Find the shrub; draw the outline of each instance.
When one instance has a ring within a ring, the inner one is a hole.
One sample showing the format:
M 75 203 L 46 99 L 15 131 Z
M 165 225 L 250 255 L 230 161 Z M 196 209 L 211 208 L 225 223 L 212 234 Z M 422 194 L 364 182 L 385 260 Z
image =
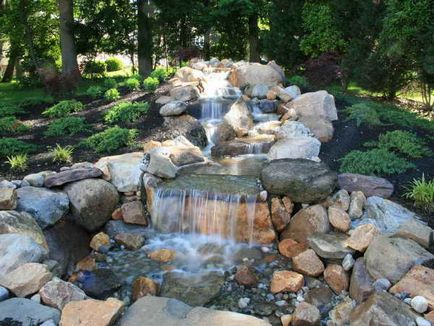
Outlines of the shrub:
M 86 123 L 84 118 L 80 117 L 64 117 L 66 118 L 61 118 L 54 121 L 50 124 L 44 134 L 47 137 L 57 137 L 66 135 L 71 136 L 81 133 L 87 130 L 90 127 Z
M 159 80 L 159 82 L 162 82 L 169 77 L 169 71 L 162 67 L 157 67 L 150 75 L 150 77 L 154 78 Z
M 82 144 L 83 145 L 99 153 L 109 153 L 113 152 L 122 147 L 131 145 L 137 137 L 138 132 L 134 129 L 127 129 L 114 126 L 102 132 L 93 135 L 85 140 Z
M 304 87 L 304 88 L 308 87 L 308 83 L 305 77 L 297 75 L 293 75 L 287 79 L 288 83 L 289 83 L 292 85 L 296 85 L 300 87 Z
M 117 81 L 115 79 L 111 78 L 106 78 L 108 79 L 105 79 L 103 84 L 104 88 L 109 89 L 116 88 L 117 86 Z
M 7 104 L 2 104 L 0 107 L 0 118 L 2 117 L 15 116 L 15 115 L 24 113 L 24 111 L 21 107 L 17 105 Z
M 7 162 L 12 170 L 18 170 L 23 171 L 27 169 L 28 165 L 28 159 L 27 154 L 17 154 L 19 155 L 9 156 L 7 158 Z
M 104 76 L 107 66 L 106 68 L 106 63 L 102 61 L 97 60 L 95 61 L 90 61 L 86 63 L 84 69 L 84 73 L 95 75 Z
M 51 118 L 58 117 L 64 117 L 68 115 L 73 112 L 76 112 L 81 111 L 84 109 L 84 105 L 80 102 L 76 100 L 63 100 L 43 112 L 42 114 Z
M 108 58 L 105 62 L 107 71 L 110 72 L 118 71 L 123 69 L 123 63 L 121 59 L 114 57 L 110 57 L 112 58 Z
M 112 89 L 108 89 L 105 93 L 104 96 L 107 101 L 114 101 L 119 99 L 120 98 L 120 94 L 118 90 L 115 88 L 110 88 Z
M 90 86 L 86 91 L 86 95 L 90 96 L 92 98 L 96 98 L 102 95 L 103 93 L 103 88 L 99 86 Z
M 151 77 L 147 77 L 144 81 L 143 83 L 145 90 L 150 91 L 154 91 L 158 88 L 159 84 L 159 80 L 155 78 Z
M 0 134 L 11 133 L 18 133 L 27 131 L 29 128 L 20 121 L 18 120 L 13 116 L 9 116 L 9 117 L 0 118 Z
M 125 87 L 129 89 L 130 90 L 136 90 L 140 89 L 140 81 L 134 78 L 128 78 L 125 82 Z
M 73 147 L 72 146 L 68 146 L 62 147 L 61 145 L 57 144 L 55 148 L 53 148 L 51 152 L 53 156 L 53 162 L 72 162 Z
M 410 158 L 420 158 L 424 156 L 430 154 L 430 150 L 425 147 L 425 142 L 416 135 L 407 131 L 396 130 L 394 131 L 386 132 L 385 134 L 381 134 L 378 139 L 377 146 L 386 150 L 395 152 L 406 156 Z
M 402 173 L 411 168 L 415 167 L 413 164 L 404 159 L 399 157 L 395 154 L 388 151 L 382 148 L 376 148 L 363 152 L 358 150 L 352 151 L 340 160 L 341 162 L 340 172 L 356 173 L 370 175 L 388 175 L 396 173 Z
M 5 138 L 0 138 L 0 157 L 7 158 L 5 157 L 21 154 L 27 154 L 32 152 L 36 150 L 36 146 L 14 138 L 10 138 L 4 137 Z
M 116 105 L 108 110 L 104 117 L 105 122 L 110 124 L 121 123 L 132 123 L 138 120 L 142 116 L 147 113 L 149 108 L 149 104 L 145 102 L 143 103 L 138 103 L 124 102 Z
M 406 186 L 407 191 L 404 195 L 405 197 L 413 200 L 417 206 L 421 206 L 430 212 L 434 210 L 434 180 L 427 181 L 424 175 L 419 179 L 414 179 L 407 188 Z
M 380 120 L 375 106 L 368 103 L 358 103 L 346 108 L 345 111 L 348 116 L 347 120 L 355 120 L 358 127 L 363 124 L 370 126 L 377 126 L 382 124 Z

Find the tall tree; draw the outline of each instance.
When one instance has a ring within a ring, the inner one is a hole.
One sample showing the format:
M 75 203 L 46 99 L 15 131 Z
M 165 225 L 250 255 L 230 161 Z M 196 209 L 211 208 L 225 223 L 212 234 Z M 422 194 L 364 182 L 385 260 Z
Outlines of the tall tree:
M 149 0 L 137 0 L 137 7 L 138 13 L 137 18 L 138 32 L 137 36 L 138 42 L 138 58 L 139 74 L 144 77 L 146 77 L 152 72 L 153 64 L 153 51 L 152 28 L 152 20 L 151 15 L 153 10 L 151 4 Z

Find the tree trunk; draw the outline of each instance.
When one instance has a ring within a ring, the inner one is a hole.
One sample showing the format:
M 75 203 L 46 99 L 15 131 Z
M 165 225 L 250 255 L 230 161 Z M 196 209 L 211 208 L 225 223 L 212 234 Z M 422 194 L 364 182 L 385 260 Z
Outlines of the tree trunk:
M 9 53 L 9 58 L 7 66 L 3 76 L 2 82 L 9 82 L 12 80 L 16 63 L 19 57 L 19 55 L 17 47 L 12 44 Z
M 211 34 L 210 30 L 208 30 L 205 32 L 204 39 L 204 49 L 203 47 L 204 59 L 206 60 L 210 60 L 211 51 L 210 50 L 210 38 Z
M 248 19 L 249 29 L 249 61 L 252 62 L 259 62 L 260 60 L 260 56 L 258 48 L 259 31 L 258 24 L 258 16 L 255 12 L 254 14 L 250 15 Z
M 80 77 L 80 73 L 77 60 L 77 54 L 74 40 L 73 29 L 73 25 L 74 21 L 73 16 L 73 0 L 58 0 L 58 5 L 60 16 L 60 43 L 61 47 L 62 67 L 62 75 L 69 77 Z
M 138 12 L 138 56 L 139 74 L 143 77 L 147 77 L 152 71 L 152 55 L 153 51 L 152 32 L 152 25 L 149 10 L 150 12 L 150 5 L 149 0 L 137 0 Z

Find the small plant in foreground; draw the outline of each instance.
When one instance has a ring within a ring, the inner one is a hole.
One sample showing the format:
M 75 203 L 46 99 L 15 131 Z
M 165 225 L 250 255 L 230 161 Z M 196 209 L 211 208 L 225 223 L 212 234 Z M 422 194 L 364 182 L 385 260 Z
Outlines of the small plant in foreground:
M 0 134 L 11 133 L 18 133 L 27 131 L 29 128 L 20 121 L 18 120 L 13 116 L 9 116 L 9 117 L 0 118 Z
M 53 148 L 51 152 L 53 156 L 53 162 L 61 162 L 59 163 L 66 162 L 72 162 L 72 158 L 73 152 L 74 150 L 72 146 L 68 146 L 62 147 L 61 145 L 57 144 L 55 148 Z
M 162 82 L 169 77 L 169 71 L 167 70 L 163 67 L 157 67 L 150 75 L 150 77 L 155 78 L 159 80 L 159 82 Z
M 17 139 L 15 138 L 11 138 L 3 137 L 5 138 L 0 138 L 0 157 L 7 158 L 5 157 L 21 154 L 27 154 L 32 152 L 36 150 L 36 146 Z
M 0 105 L 0 118 L 4 117 L 13 116 L 24 113 L 24 111 L 20 106 L 16 105 L 13 105 L 4 104 Z
M 109 57 L 105 62 L 107 71 L 110 72 L 118 71 L 123 69 L 123 63 L 121 59 L 114 57 Z
M 434 180 L 426 180 L 424 175 L 419 179 L 414 179 L 407 188 L 406 187 L 407 191 L 404 195 L 405 197 L 413 200 L 417 206 L 423 207 L 425 209 L 430 212 L 434 211 Z
M 84 105 L 80 102 L 76 100 L 63 100 L 43 112 L 42 114 L 51 118 L 58 117 L 64 117 L 68 115 L 73 112 L 76 112 L 81 111 L 84 109 Z
M 118 90 L 115 88 L 111 88 L 106 91 L 104 96 L 107 101 L 114 101 L 119 99 L 120 98 L 120 94 Z
M 146 114 L 149 108 L 149 104 L 145 102 L 143 103 L 139 103 L 123 102 L 116 105 L 108 110 L 104 117 L 105 122 L 109 124 L 122 123 L 132 123 L 138 120 L 142 116 Z
M 82 145 L 91 149 L 99 153 L 109 153 L 113 152 L 122 147 L 126 146 L 130 146 L 135 140 L 138 134 L 137 129 L 129 129 L 121 128 L 118 126 L 114 126 L 102 132 L 93 135 L 82 142 Z
M 395 154 L 381 148 L 376 148 L 364 152 L 357 150 L 350 152 L 340 160 L 341 162 L 340 172 L 356 173 L 370 175 L 388 175 L 396 173 L 402 173 L 411 168 L 415 168 L 413 164 L 404 159 L 399 157 Z
M 407 131 L 396 130 L 394 131 L 386 132 L 385 134 L 381 134 L 378 139 L 377 146 L 386 150 L 395 152 L 406 156 L 410 158 L 420 158 L 426 155 L 430 155 L 431 153 L 429 149 L 425 147 L 425 143 L 423 139 L 419 138 L 416 134 L 411 133 Z
M 81 133 L 86 131 L 89 127 L 86 123 L 84 117 L 64 117 L 66 118 L 61 118 L 51 122 L 44 134 L 47 137 L 58 137 L 66 135 L 71 136 Z
M 102 95 L 103 93 L 103 88 L 99 86 L 97 86 L 93 85 L 95 86 L 90 86 L 86 91 L 86 95 L 90 96 L 92 98 L 96 98 Z
M 140 81 L 135 78 L 128 78 L 125 82 L 125 87 L 129 89 L 130 90 L 136 90 L 140 89 Z
M 109 89 L 116 88 L 117 86 L 117 81 L 115 79 L 111 78 L 106 78 L 103 83 L 103 85 L 105 89 Z
M 21 171 L 25 171 L 27 169 L 28 165 L 28 159 L 27 154 L 17 154 L 19 155 L 12 156 L 8 156 L 7 158 L 7 162 L 10 166 L 11 170 Z
M 157 78 L 149 77 L 148 77 L 144 80 L 143 85 L 145 89 L 145 90 L 153 92 L 154 91 L 158 88 L 160 82 L 159 81 Z
M 380 120 L 375 106 L 368 103 L 359 103 L 346 108 L 345 110 L 348 116 L 347 120 L 355 120 L 358 128 L 362 124 L 370 126 L 378 126 L 382 124 Z

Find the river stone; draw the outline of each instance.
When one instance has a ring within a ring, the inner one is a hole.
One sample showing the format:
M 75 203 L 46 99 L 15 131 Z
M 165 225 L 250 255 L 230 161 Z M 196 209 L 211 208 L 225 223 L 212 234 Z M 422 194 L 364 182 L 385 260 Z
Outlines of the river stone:
M 15 189 L 19 186 L 15 183 L 15 181 L 19 183 L 20 185 L 21 181 L 20 180 L 16 180 L 13 182 L 11 182 L 7 180 L 3 180 L 1 181 L 0 182 L 0 189 L 8 188 L 11 189 Z
M 299 243 L 296 241 L 292 239 L 288 238 L 289 239 L 284 239 L 279 242 L 278 247 L 280 254 L 288 258 L 292 258 L 296 256 L 302 252 L 308 249 L 308 248 L 307 244 L 303 243 Z
M 360 218 L 363 214 L 363 210 L 365 206 L 366 202 L 366 198 L 362 191 L 354 191 L 351 193 L 350 200 L 349 210 L 348 212 L 351 219 L 356 219 Z
M 0 211 L 0 234 L 12 233 L 16 233 L 30 236 L 35 242 L 44 247 L 47 247 L 47 243 L 45 239 L 44 235 L 41 229 L 33 217 L 29 214 L 25 212 L 20 213 L 15 211 Z
M 263 65 L 259 63 L 246 63 L 246 62 L 237 65 L 235 69 L 232 70 L 229 76 L 229 81 L 233 86 L 242 88 L 243 86 L 262 84 L 269 85 L 271 86 L 280 84 L 283 80 L 282 77 L 278 71 L 272 67 L 268 65 Z
M 276 139 L 294 138 L 297 137 L 312 137 L 313 133 L 305 126 L 301 123 L 297 121 L 288 121 L 282 125 L 278 130 L 276 133 Z
M 18 234 L 0 234 L 0 275 L 4 275 L 10 272 L 22 264 L 33 262 L 39 262 L 46 258 L 49 251 L 36 243 L 32 238 L 26 235 Z
M 95 163 L 95 167 L 100 169 L 103 171 L 105 179 L 114 185 L 119 192 L 133 192 L 140 190 L 140 177 L 142 173 L 140 168 L 144 153 L 140 152 L 135 152 L 114 156 L 104 157 L 100 159 Z
M 95 231 L 106 223 L 110 218 L 119 200 L 119 196 L 115 187 L 108 182 L 100 179 L 87 179 L 69 184 L 64 188 L 70 199 L 72 213 L 74 222 L 83 227 L 89 231 Z
M 340 209 L 346 212 L 349 208 L 351 200 L 350 197 L 349 192 L 344 189 L 342 189 L 338 191 L 331 197 L 331 201 L 330 205 L 331 207 Z
M 360 252 L 364 252 L 369 246 L 372 241 L 379 233 L 378 229 L 374 225 L 370 224 L 364 224 L 357 227 L 352 231 L 350 236 L 347 240 L 345 245 L 351 248 Z
M 88 295 L 94 298 L 99 299 L 106 299 L 114 294 L 115 291 L 121 287 L 120 281 L 114 272 L 109 269 L 100 268 L 93 271 L 79 271 L 77 279 L 82 290 Z
M 393 236 L 410 239 L 416 242 L 424 248 L 429 249 L 430 245 L 430 241 L 432 243 L 433 231 L 430 227 L 415 219 L 411 219 L 406 222 L 404 222 L 396 232 Z
M 296 85 L 292 85 L 290 86 L 285 88 L 284 91 L 290 95 L 292 99 L 295 99 L 301 95 L 301 93 L 300 88 Z
M 12 210 L 16 208 L 17 204 L 17 194 L 15 189 L 13 188 L 0 188 L 0 210 Z
M 345 247 L 345 243 L 347 239 L 346 235 L 339 233 L 333 233 L 325 234 L 321 233 L 317 233 L 312 235 L 308 239 L 309 245 L 315 252 L 319 256 L 326 259 L 343 259 L 347 254 L 351 254 L 354 252 L 350 249 Z
M 60 266 L 60 271 L 62 275 L 72 272 L 76 263 L 85 257 L 90 253 L 89 243 L 90 239 L 89 235 L 79 226 L 69 221 L 63 221 L 58 223 L 53 227 L 44 231 L 45 237 L 47 241 L 49 250 L 49 258 L 58 262 Z
M 149 295 L 153 295 L 153 296 L 157 295 L 159 288 L 158 284 L 151 279 L 146 277 L 141 276 L 134 280 L 134 281 L 132 285 L 132 298 L 133 302 L 137 301 L 140 298 Z
M 149 162 L 146 168 L 146 172 L 162 178 L 175 178 L 178 170 L 177 166 L 171 161 L 170 157 L 171 153 L 170 149 L 163 147 L 159 147 L 154 149 L 145 155 L 149 156 Z
M 199 98 L 199 91 L 197 87 L 193 85 L 189 84 L 185 85 L 183 85 L 175 87 L 170 90 L 170 97 L 178 101 L 186 102 L 195 100 Z
M 358 191 L 362 191 L 367 197 L 376 196 L 384 198 L 389 198 L 393 193 L 394 189 L 393 184 L 386 179 L 372 176 L 361 175 L 361 174 L 344 173 L 338 175 L 338 179 L 339 187 L 348 191 L 349 192 Z
M 314 276 L 316 277 L 322 274 L 324 270 L 324 265 L 323 263 L 312 249 L 309 249 L 292 258 L 293 260 L 293 269 L 303 274 L 310 276 Z
M 204 162 L 205 160 L 204 156 L 200 148 L 193 146 L 182 146 L 177 147 L 175 146 L 170 148 L 170 155 L 169 157 L 173 164 L 179 167 L 191 164 Z
M 114 238 L 119 234 L 125 233 L 141 235 L 143 236 L 147 234 L 148 230 L 146 227 L 139 225 L 126 224 L 126 223 L 122 221 L 118 221 L 112 220 L 105 225 L 104 232 L 108 234 L 111 238 Z
M 336 230 L 343 232 L 347 232 L 350 228 L 351 224 L 351 220 L 348 213 L 345 212 L 345 210 L 332 206 L 331 205 L 328 209 L 328 215 L 330 223 Z
M 43 187 L 46 176 L 53 174 L 55 174 L 55 172 L 51 171 L 41 171 L 43 172 L 33 173 L 35 174 L 30 174 L 24 177 L 23 180 L 24 181 L 28 182 L 30 185 L 30 186 L 37 187 Z
M 421 264 L 430 260 L 434 259 L 434 255 L 430 253 L 412 240 L 399 238 L 392 238 L 385 236 L 377 236 L 371 243 L 365 253 L 366 266 L 369 273 L 374 279 L 386 278 L 393 283 L 397 282 L 415 265 Z
M 164 129 L 164 139 L 171 139 L 175 138 L 179 136 L 183 136 L 189 140 L 193 145 L 200 147 L 205 147 L 208 143 L 206 132 L 200 121 L 191 116 L 187 114 L 182 115 L 177 117 L 165 117 L 163 125 Z
M 263 320 L 250 316 L 227 311 L 219 311 L 201 307 L 192 307 L 178 300 L 166 298 L 149 296 L 138 299 L 127 311 L 120 322 L 120 326 L 135 326 L 143 324 L 144 319 L 146 322 L 146 326 L 201 326 L 205 325 L 210 326 L 238 326 L 242 325 L 257 326 L 269 326 L 270 324 Z
M 291 325 L 296 326 L 319 326 L 321 317 L 320 312 L 317 307 L 313 305 L 306 302 L 301 302 L 296 308 L 293 314 L 292 318 Z
M 373 283 L 374 281 L 369 274 L 366 268 L 365 261 L 363 257 L 359 257 L 356 261 L 353 267 L 352 273 L 351 275 L 349 293 L 351 298 L 355 300 L 359 303 L 363 302 L 374 292 Z
M 304 301 L 313 305 L 318 308 L 323 315 L 328 313 L 333 307 L 333 298 L 334 294 L 329 287 L 324 286 L 324 284 L 320 283 L 319 287 L 309 289 L 304 297 Z
M 279 232 L 283 230 L 288 224 L 290 222 L 292 210 L 288 211 L 284 205 L 281 199 L 277 197 L 275 197 L 271 199 L 271 217 L 274 228 Z
M 241 266 L 237 266 L 237 270 L 234 276 L 234 277 L 238 284 L 249 287 L 256 286 L 258 282 L 258 279 L 253 270 L 253 269 L 246 265 L 239 265 Z
M 276 100 L 272 100 L 264 99 L 257 102 L 260 109 L 263 113 L 274 113 L 277 111 L 277 107 L 278 103 Z
M 345 297 L 343 301 L 334 307 L 329 313 L 330 320 L 332 326 L 340 326 L 349 325 L 350 321 L 350 317 L 351 313 L 355 306 L 355 302 L 348 297 Z
M 46 177 L 44 182 L 44 186 L 48 188 L 60 186 L 73 182 L 85 179 L 92 178 L 98 178 L 103 174 L 101 170 L 97 168 L 79 168 L 66 170 L 55 174 L 50 175 Z
M 303 287 L 304 283 L 304 278 L 301 274 L 291 271 L 275 271 L 273 274 L 270 285 L 270 290 L 272 293 L 287 292 L 292 292 L 296 293 Z
M 332 171 L 323 163 L 319 163 L 304 159 L 280 159 L 268 163 L 261 172 L 261 179 L 265 188 L 269 193 L 277 195 L 287 195 L 293 202 L 304 203 L 312 203 L 326 199 L 333 191 L 336 185 L 337 177 L 336 173 Z
M 265 84 L 255 84 L 251 89 L 251 94 L 249 96 L 253 98 L 264 99 L 267 97 L 268 89 L 269 91 L 269 86 Z
M 181 101 L 171 101 L 166 104 L 160 108 L 160 115 L 165 116 L 176 116 L 180 115 L 186 111 L 187 107 L 186 103 Z
M 224 283 L 224 276 L 217 272 L 203 273 L 205 274 L 190 275 L 179 272 L 170 272 L 164 275 L 163 281 L 160 292 L 160 296 L 178 299 L 193 306 L 202 306 L 208 303 L 220 293 L 220 290 Z
M 138 234 L 126 233 L 120 233 L 115 236 L 115 241 L 119 244 L 130 250 L 135 250 L 139 249 L 143 246 L 144 242 L 144 237 Z
M 335 264 L 328 264 L 324 272 L 324 279 L 330 287 L 336 294 L 340 294 L 343 291 L 347 291 L 349 284 L 349 277 L 347 273 L 341 265 Z
M 320 205 L 314 205 L 302 209 L 294 215 L 291 219 L 289 224 L 286 228 L 281 235 L 281 239 L 285 239 L 289 238 L 295 240 L 300 243 L 308 243 L 308 237 L 316 233 L 326 233 L 330 231 L 330 225 L 328 220 L 327 213 L 324 207 Z
M 267 156 L 270 161 L 279 159 L 283 159 L 287 158 L 292 159 L 305 159 L 317 161 L 320 150 L 321 144 L 316 138 L 310 137 L 294 137 L 292 138 L 285 138 L 278 141 L 271 147 L 269 151 Z
M 40 325 L 45 322 L 51 320 L 57 324 L 60 319 L 60 312 L 56 309 L 44 306 L 30 299 L 18 298 L 13 298 L 0 303 L 0 325 L 6 325 L 29 326 Z
M 238 137 L 245 136 L 252 127 L 253 129 L 253 117 L 245 101 L 241 97 L 232 105 L 229 111 L 225 115 L 223 119 L 226 124 L 232 127 Z
M 57 192 L 43 188 L 35 187 L 26 187 L 17 189 L 18 202 L 17 211 L 30 213 L 35 219 L 39 226 L 44 229 L 54 224 L 65 215 L 69 208 L 69 200 L 67 195 L 63 192 Z
M 392 295 L 386 292 L 373 293 L 364 303 L 363 303 L 355 308 L 351 314 L 350 323 L 352 326 L 381 325 L 389 326 L 402 325 L 414 325 L 418 315 L 411 310 L 410 307 Z
M 56 277 L 48 282 L 40 289 L 39 294 L 41 297 L 42 302 L 46 305 L 62 310 L 64 306 L 68 303 L 72 301 L 78 301 L 83 300 L 87 298 L 86 294 L 79 288 L 73 284 L 62 280 Z
M 250 154 L 256 150 L 261 153 L 267 153 L 272 146 L 274 142 L 274 137 L 267 135 L 257 137 L 256 142 L 250 142 L 245 138 L 238 138 L 228 141 L 220 142 L 212 147 L 211 151 L 212 157 L 216 157 L 218 158 L 226 156 L 237 156 L 245 154 Z M 257 146 L 252 148 L 252 145 Z

